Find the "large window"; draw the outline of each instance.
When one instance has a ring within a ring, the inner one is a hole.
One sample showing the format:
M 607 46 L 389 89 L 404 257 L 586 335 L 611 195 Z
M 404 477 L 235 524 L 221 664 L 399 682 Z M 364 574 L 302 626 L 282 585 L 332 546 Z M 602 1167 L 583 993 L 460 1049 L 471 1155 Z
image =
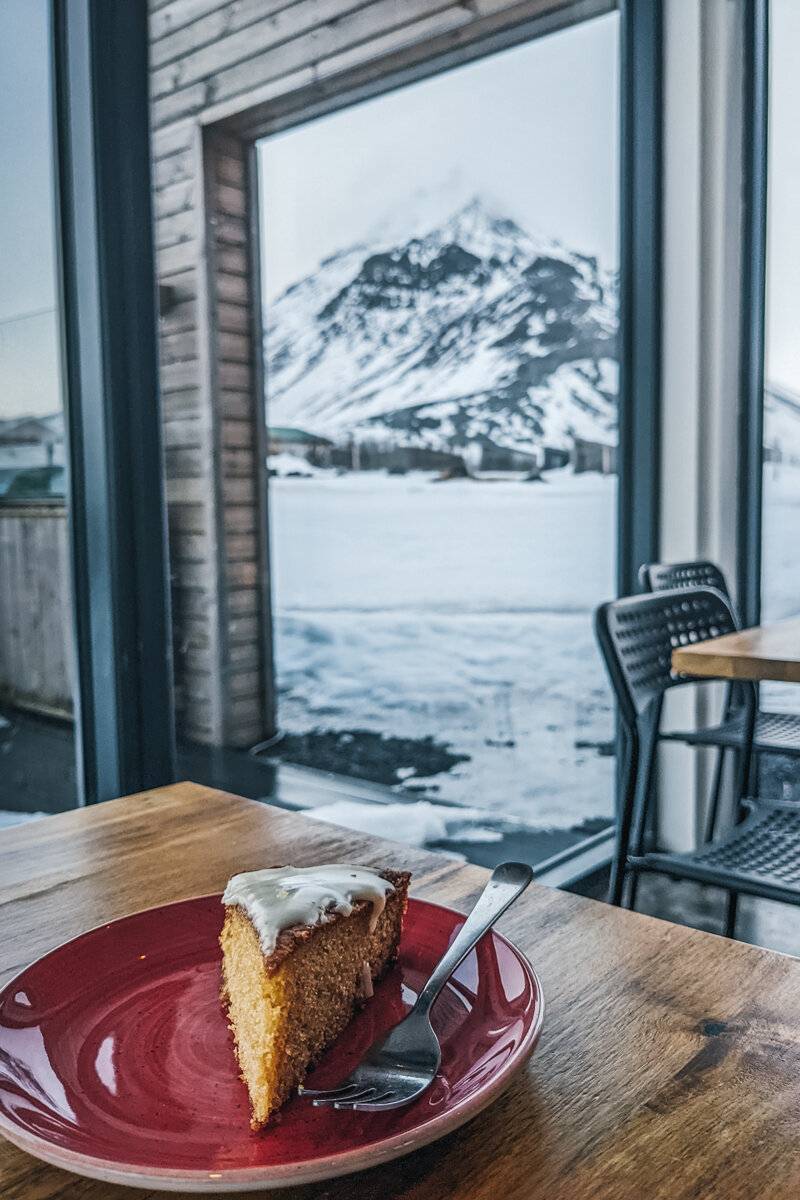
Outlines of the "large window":
M 0 425 L 0 825 L 10 823 L 24 812 L 55 811 L 76 802 L 72 707 L 72 643 L 65 496 L 64 422 L 62 409 L 55 234 L 55 206 L 50 7 L 48 0 L 5 0 L 0 9 L 0 74 L 3 84 L 0 130 Z
M 800 270 L 800 225 L 797 218 L 800 193 L 800 88 L 796 60 L 800 42 L 800 6 L 793 0 L 770 0 L 770 60 L 767 297 L 764 419 L 762 616 L 767 622 L 796 614 L 800 608 L 800 559 L 798 555 L 798 533 L 800 529 L 800 295 L 796 286 Z M 774 684 L 763 685 L 765 704 L 800 711 L 800 689 Z
M 456 802 L 546 828 L 581 831 L 607 824 L 613 814 L 612 704 L 592 634 L 592 610 L 616 590 L 618 17 L 612 13 L 266 139 L 260 146 L 269 482 L 279 753 L 283 760 L 357 776 L 435 801 Z

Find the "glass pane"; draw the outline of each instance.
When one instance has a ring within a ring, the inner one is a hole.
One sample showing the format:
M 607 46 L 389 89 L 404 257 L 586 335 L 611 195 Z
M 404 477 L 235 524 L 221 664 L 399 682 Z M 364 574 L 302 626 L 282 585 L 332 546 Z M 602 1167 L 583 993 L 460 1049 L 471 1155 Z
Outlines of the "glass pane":
M 800 267 L 800 230 L 797 215 L 800 192 L 800 143 L 796 134 L 800 117 L 800 89 L 795 58 L 800 41 L 800 7 L 792 0 L 772 0 L 770 7 L 770 65 L 767 289 L 763 472 L 762 617 L 767 622 L 795 615 L 800 611 L 800 560 L 797 553 L 800 508 L 800 303 L 796 283 Z M 761 767 L 768 777 L 765 784 L 773 795 L 797 795 L 792 761 L 767 757 Z M 800 713 L 800 687 L 768 683 L 760 687 L 763 707 Z
M 271 137 L 260 144 L 269 485 L 279 760 L 383 785 L 428 804 L 381 814 L 379 831 L 406 841 L 469 841 L 478 859 L 503 830 L 525 836 L 527 854 L 542 859 L 609 823 L 613 811 L 612 704 L 592 632 L 592 609 L 614 594 L 617 444 L 618 17 L 612 13 Z M 330 819 L 370 820 L 337 801 Z
M 6 116 L 0 123 L 0 364 L 0 609 L 0 824 L 9 824 L 25 813 L 58 811 L 76 804 L 75 769 L 72 715 L 72 641 L 66 523 L 64 435 L 60 371 L 55 228 L 54 149 L 52 123 L 52 77 L 49 0 L 5 0 L 0 9 L 0 72 Z

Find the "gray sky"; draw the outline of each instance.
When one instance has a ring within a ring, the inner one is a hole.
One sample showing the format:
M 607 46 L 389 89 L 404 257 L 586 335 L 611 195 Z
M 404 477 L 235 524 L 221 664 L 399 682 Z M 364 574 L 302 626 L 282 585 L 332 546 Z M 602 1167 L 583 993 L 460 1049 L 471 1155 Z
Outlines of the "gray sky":
M 0 77 L 3 87 L 3 119 L 0 123 L 0 381 L 0 419 L 27 413 L 52 413 L 60 409 L 57 325 L 55 311 L 54 203 L 50 107 L 48 0 L 2 0 L 0 7 Z
M 800 393 L 800 132 L 800 76 L 798 72 L 798 53 L 800 49 L 800 0 L 770 0 L 771 79 L 770 110 L 770 170 L 769 179 L 766 377 Z
M 617 264 L 618 148 L 618 16 L 611 13 L 266 139 L 261 145 L 265 279 L 268 300 L 313 271 L 324 256 L 358 242 L 387 214 L 424 188 L 431 196 L 433 221 L 441 216 L 435 202 L 438 191 L 488 194 L 524 226 L 562 241 L 571 249 L 596 256 L 611 269 Z

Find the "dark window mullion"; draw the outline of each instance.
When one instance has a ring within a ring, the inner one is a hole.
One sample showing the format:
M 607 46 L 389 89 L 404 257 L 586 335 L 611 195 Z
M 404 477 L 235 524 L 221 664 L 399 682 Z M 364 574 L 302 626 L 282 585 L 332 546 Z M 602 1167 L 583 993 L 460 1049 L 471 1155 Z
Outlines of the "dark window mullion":
M 76 623 L 76 701 L 79 772 L 83 801 L 92 802 L 175 779 L 168 578 L 158 382 L 149 139 L 147 17 L 144 3 L 109 4 L 102 0 L 54 0 L 54 51 L 66 400 L 69 455 L 72 576 Z
M 744 0 L 744 56 L 742 230 L 742 296 L 739 371 L 740 426 L 738 477 L 739 511 L 737 515 L 737 598 L 743 622 L 750 627 L 760 620 L 761 596 L 763 457 L 763 409 L 765 353 L 765 310 L 768 155 L 768 0 Z

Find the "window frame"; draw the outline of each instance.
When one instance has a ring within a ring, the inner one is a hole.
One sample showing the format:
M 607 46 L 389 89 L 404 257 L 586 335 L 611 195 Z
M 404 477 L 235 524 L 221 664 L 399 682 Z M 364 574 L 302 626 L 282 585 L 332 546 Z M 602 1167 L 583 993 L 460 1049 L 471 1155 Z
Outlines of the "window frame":
M 147 6 L 142 3 L 107 4 L 104 0 L 53 0 L 52 13 L 59 271 L 67 463 L 67 493 L 76 673 L 74 686 L 79 803 L 91 803 L 175 781 L 175 744 L 165 499 L 160 415 L 150 161 Z
M 663 0 L 644 5 L 634 0 L 622 0 L 620 7 L 621 23 L 620 100 L 620 294 L 619 479 L 617 549 L 617 584 L 619 597 L 636 592 L 639 566 L 659 558 L 661 472 L 660 459 L 663 196 Z
M 766 282 L 767 260 L 769 31 L 769 0 L 745 0 L 744 21 L 744 64 L 742 219 L 742 290 L 739 383 L 740 410 L 738 479 L 741 498 L 737 531 L 737 594 L 741 617 L 746 627 L 759 624 L 761 609 L 763 488 L 763 452 Z

